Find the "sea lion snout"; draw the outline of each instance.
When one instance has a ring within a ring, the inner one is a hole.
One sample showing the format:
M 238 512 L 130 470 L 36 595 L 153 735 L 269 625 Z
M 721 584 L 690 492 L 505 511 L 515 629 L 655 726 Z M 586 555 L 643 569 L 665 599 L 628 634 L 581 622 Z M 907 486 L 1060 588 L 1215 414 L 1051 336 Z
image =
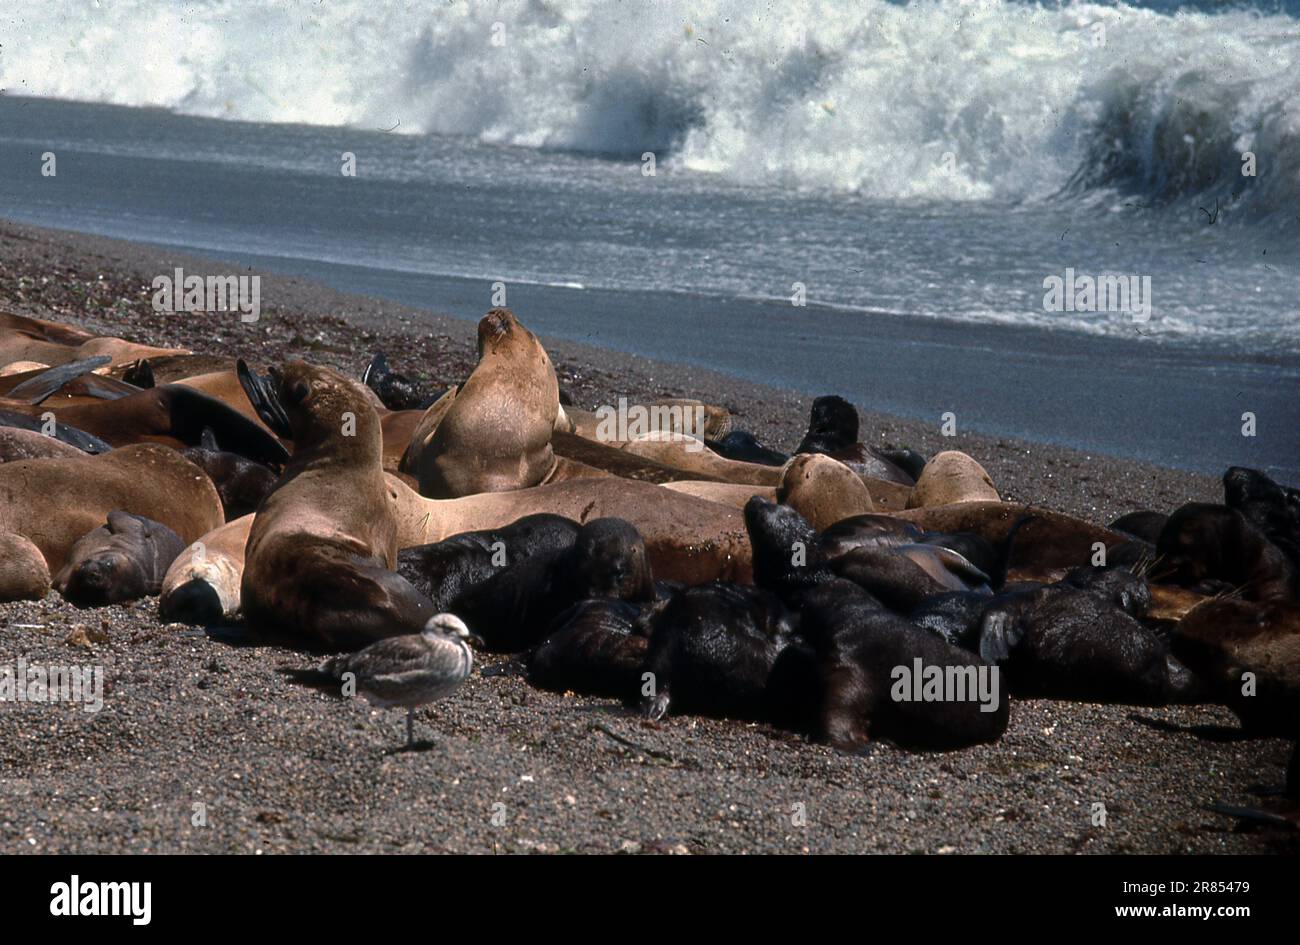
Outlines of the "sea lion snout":
M 495 341 L 508 334 L 518 323 L 512 312 L 505 308 L 494 308 L 484 315 L 478 326 L 478 347 L 481 356 L 485 344 Z

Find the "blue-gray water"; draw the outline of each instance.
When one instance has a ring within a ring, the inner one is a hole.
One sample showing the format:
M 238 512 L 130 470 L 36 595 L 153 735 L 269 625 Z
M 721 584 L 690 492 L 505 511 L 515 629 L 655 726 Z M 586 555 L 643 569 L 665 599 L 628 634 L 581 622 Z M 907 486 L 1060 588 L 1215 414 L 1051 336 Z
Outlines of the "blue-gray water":
M 837 391 L 883 411 L 935 419 L 951 409 L 966 428 L 1044 440 L 1212 472 L 1240 461 L 1300 480 L 1300 28 L 1289 5 L 1184 4 L 1031 6 L 950 0 L 904 6 L 867 2 L 860 22 L 838 12 L 739 28 L 713 12 L 685 23 L 629 5 L 576 4 L 552 23 L 528 6 L 485 17 L 366 17 L 351 3 L 295 15 L 201 2 L 173 24 L 164 5 L 137 3 L 163 19 L 123 18 L 96 32 L 84 19 L 19 17 L 0 24 L 0 216 L 178 247 L 472 318 L 488 307 L 491 282 L 506 282 L 509 304 L 540 332 L 718 369 L 811 392 Z M 1043 280 L 1066 271 L 1150 276 L 1154 309 L 1147 323 L 1123 313 L 1045 312 Z M 160 62 L 105 54 L 149 23 L 169 27 Z M 169 111 L 13 97 L 14 91 L 169 107 Z M 497 16 L 510 37 L 499 51 L 481 41 Z M 1257 414 L 1259 436 L 1241 437 L 1242 412 Z M 57 154 L 58 177 L 39 175 L 43 152 Z M 1240 175 L 1244 150 L 1257 154 L 1258 176 Z M 357 177 L 339 174 L 343 151 L 357 155 Z M 807 285 L 808 307 L 789 304 L 793 283 Z M 644 151 L 656 151 L 656 176 L 642 174 Z M 790 47 L 786 33 L 803 22 L 810 33 Z

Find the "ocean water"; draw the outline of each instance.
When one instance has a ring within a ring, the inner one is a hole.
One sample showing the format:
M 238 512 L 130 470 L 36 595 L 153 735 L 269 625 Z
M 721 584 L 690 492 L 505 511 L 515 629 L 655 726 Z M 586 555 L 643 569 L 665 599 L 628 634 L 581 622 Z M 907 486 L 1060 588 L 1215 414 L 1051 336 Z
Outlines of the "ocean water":
M 491 283 L 506 283 L 509 303 L 537 330 L 816 391 L 835 390 L 882 410 L 929 418 L 951 408 L 972 427 L 1213 471 L 1243 460 L 1300 476 L 1300 8 L 1293 2 L 1010 3 L 999 0 L 773 4 L 766 8 L 708 2 L 426 3 L 86 2 L 8 0 L 0 17 L 0 216 L 201 251 L 473 318 L 488 307 Z M 1149 278 L 1151 314 L 1046 310 L 1044 280 L 1067 272 Z M 1240 413 L 1257 412 L 1261 436 L 1241 438 Z M 43 152 L 58 154 L 57 178 L 38 174 Z M 343 151 L 356 155 L 356 177 L 340 174 Z M 1245 153 L 1254 155 L 1255 176 L 1242 175 Z

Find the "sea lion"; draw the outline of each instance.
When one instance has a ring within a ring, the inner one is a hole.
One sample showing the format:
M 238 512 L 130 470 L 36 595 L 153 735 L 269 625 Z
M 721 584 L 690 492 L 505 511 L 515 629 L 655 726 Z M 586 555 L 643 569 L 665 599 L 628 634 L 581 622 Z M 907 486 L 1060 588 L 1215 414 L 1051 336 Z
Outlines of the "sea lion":
M 556 431 L 552 434 L 551 445 L 556 455 L 562 460 L 570 460 L 619 477 L 653 483 L 666 484 L 673 482 L 722 482 L 711 477 L 658 462 L 612 446 L 571 433 Z
M 107 524 L 96 528 L 79 539 L 70 550 L 67 560 L 54 579 L 54 588 L 67 600 L 80 607 L 95 607 L 126 602 L 160 593 L 163 576 L 184 547 L 184 541 L 168 527 L 145 517 L 115 510 L 107 516 Z
M 1300 567 L 1300 490 L 1281 486 L 1261 472 L 1243 467 L 1231 467 L 1224 474 L 1225 505 L 1238 511 L 1267 538 L 1283 551 L 1295 566 Z
M 763 486 L 778 486 L 782 480 L 782 472 L 780 468 L 725 459 L 709 451 L 699 439 L 679 433 L 653 432 L 629 440 L 622 449 L 652 461 L 726 482 Z
M 50 591 L 52 582 L 46 561 L 39 548 L 26 537 L 12 532 L 0 531 L 0 601 L 37 600 L 43 599 Z
M 790 508 L 754 501 L 744 510 L 753 546 L 755 582 L 772 589 L 801 616 L 799 632 L 816 653 L 822 691 L 817 732 L 821 738 L 840 750 L 855 751 L 865 747 L 870 737 L 887 737 L 903 746 L 925 748 L 953 748 L 997 739 L 1004 732 L 1009 718 L 1006 698 L 997 669 L 889 610 L 863 587 L 834 573 L 835 563 L 865 552 L 888 552 L 884 547 L 858 546 L 842 558 L 820 563 L 814 553 L 804 557 L 791 556 L 790 549 L 796 542 L 806 547 L 816 540 L 810 526 Z M 912 686 L 903 683 L 919 671 L 951 682 L 956 688 L 948 700 L 911 702 Z
M 1125 514 L 1109 524 L 1109 528 L 1132 536 L 1153 547 L 1156 542 L 1167 520 L 1168 516 L 1162 513 L 1144 510 Z
M 755 496 L 745 507 L 745 521 L 754 550 L 755 582 L 782 593 L 789 604 L 796 607 L 803 589 L 838 578 L 847 579 L 869 591 L 877 601 L 903 613 L 917 606 L 923 599 L 948 591 L 980 590 L 988 594 L 988 577 L 958 553 L 937 545 L 896 541 L 865 542 L 829 557 L 811 524 L 789 506 L 776 507 Z M 830 546 L 836 547 L 839 543 L 833 538 Z
M 492 650 L 510 652 L 526 649 L 543 639 L 552 621 L 562 612 L 579 601 L 596 597 L 647 603 L 655 598 L 654 580 L 644 544 L 633 526 L 619 518 L 600 518 L 582 524 L 571 546 L 533 555 L 460 592 L 452 608 Z
M 818 700 L 817 677 L 810 650 L 795 636 L 796 619 L 775 595 L 762 588 L 720 582 L 686 588 L 649 619 L 650 637 L 643 669 L 650 687 L 641 703 L 648 718 L 661 719 L 671 711 L 768 722 L 792 728 L 808 728 Z
M 541 688 L 561 692 L 569 691 L 632 701 L 640 689 L 642 668 L 649 640 L 635 631 L 642 609 L 627 601 L 611 599 L 588 599 L 575 604 L 556 618 L 543 641 L 531 654 L 528 661 L 528 676 L 530 683 Z
M 956 503 L 990 501 L 996 502 L 1001 500 L 988 474 L 979 463 L 964 453 L 957 451 L 944 451 L 931 458 L 926 464 L 913 489 L 907 504 L 908 509 L 942 506 Z
M 184 456 L 207 473 L 218 490 L 227 520 L 239 518 L 254 511 L 276 483 L 278 476 L 274 470 L 234 453 L 222 450 L 210 430 L 204 430 L 198 447 L 189 447 L 181 451 Z
M 109 373 L 142 389 L 158 385 L 178 382 L 183 379 L 235 370 L 237 358 L 231 356 L 190 353 L 175 355 L 155 356 L 113 366 Z M 258 371 L 264 370 L 264 365 L 259 362 L 249 362 L 251 369 Z
M 18 362 L 33 362 L 50 366 L 54 366 L 83 358 L 102 355 L 110 358 L 110 363 L 115 365 L 151 356 L 189 353 L 184 349 L 160 348 L 132 343 L 120 338 L 105 337 L 92 339 L 77 346 L 66 346 L 31 338 L 21 333 L 0 334 L 0 362 L 7 364 Z
M 98 454 L 110 452 L 113 448 L 109 443 L 87 432 L 60 422 L 31 416 L 0 408 L 0 427 L 38 433 L 60 443 L 69 445 L 83 453 Z
M 824 454 L 847 464 L 861 475 L 909 486 L 913 485 L 926 462 L 924 457 L 910 450 L 886 450 L 869 446 L 859 441 L 859 416 L 856 408 L 841 397 L 829 395 L 816 398 L 812 406 L 808 430 L 796 450 L 796 454 Z
M 979 652 L 986 661 L 1004 666 L 1013 692 L 1018 695 L 1159 706 L 1175 701 L 1189 701 L 1196 695 L 1197 682 L 1187 668 L 1170 654 L 1167 644 L 1136 620 L 1151 602 L 1143 581 L 1120 567 L 1102 570 L 1078 569 L 1064 581 L 1035 590 L 1004 594 L 990 602 L 981 617 Z
M 567 418 L 575 434 L 619 449 L 634 438 L 651 434 L 684 435 L 703 440 L 719 440 L 732 431 L 732 417 L 725 408 L 690 399 L 654 399 L 646 400 L 621 398 L 618 413 L 607 407 L 595 412 L 566 405 Z M 620 416 L 627 418 L 620 427 Z
M 179 448 L 198 445 L 204 429 L 211 429 L 225 448 L 259 462 L 274 464 L 282 463 L 288 454 L 277 440 L 261 426 L 220 401 L 182 385 L 167 385 L 144 390 L 110 401 L 101 400 L 62 407 L 47 404 L 31 405 L 0 399 L 0 408 L 36 420 L 51 412 L 58 422 L 89 433 L 116 447 L 141 442 L 155 442 Z
M 404 548 L 398 552 L 397 571 L 429 598 L 441 612 L 454 612 L 456 602 L 461 595 L 507 567 L 519 564 L 537 554 L 561 551 L 572 547 L 579 532 L 579 526 L 569 519 L 543 513 L 524 517 L 503 528 L 462 533 L 439 542 Z
M 777 501 L 777 488 L 768 486 L 756 486 L 732 483 L 692 480 L 680 480 L 663 483 L 664 488 L 682 494 L 741 510 L 749 499 L 756 495 L 773 502 Z
M 1101 546 L 1108 562 L 1116 550 L 1132 540 L 1127 536 L 1054 511 L 1012 503 L 975 501 L 943 506 L 909 509 L 893 514 L 897 519 L 908 522 L 930 533 L 978 535 L 995 548 L 1004 547 L 1013 527 L 1019 522 L 1007 566 L 1013 573 L 1007 579 L 1013 579 L 1021 567 L 1031 564 L 1036 569 L 1066 569 L 1090 563 Z
M 261 503 L 250 530 L 241 585 L 241 608 L 251 629 L 268 636 L 287 636 L 306 645 L 348 651 L 382 638 L 417 633 L 437 612 L 432 603 L 392 569 L 396 562 L 398 522 L 381 465 L 382 447 L 379 418 L 363 385 L 332 370 L 292 360 L 265 380 L 254 376 L 242 362 L 237 366 L 249 398 L 272 431 L 293 441 L 293 453 L 276 487 Z
M 148 517 L 170 528 L 188 542 L 198 538 L 224 521 L 220 499 L 213 484 L 203 472 L 172 449 L 154 444 L 135 444 L 103 454 L 24 460 L 0 464 L 0 530 L 24 535 L 38 547 L 52 572 L 58 573 L 78 539 L 107 520 L 109 514 L 118 510 Z
M 1207 503 L 1188 503 L 1171 513 L 1156 543 L 1160 558 L 1152 573 L 1184 586 L 1202 586 L 1210 590 L 1237 589 L 1248 599 L 1258 601 L 1294 601 L 1300 589 L 1300 573 L 1283 552 L 1236 509 Z
M 178 554 L 168 569 L 161 583 L 159 609 L 160 617 L 166 621 L 208 626 L 234 617 L 240 609 L 240 593 L 244 567 L 246 547 L 254 516 L 249 514 L 219 526 L 205 534 Z
M 554 473 L 557 461 L 549 443 L 559 407 L 558 386 L 553 366 L 540 342 L 506 308 L 490 310 L 478 323 L 478 365 L 450 403 L 426 447 L 421 450 L 414 473 L 420 484 L 420 494 L 435 498 L 450 498 L 486 492 L 508 491 L 538 485 Z

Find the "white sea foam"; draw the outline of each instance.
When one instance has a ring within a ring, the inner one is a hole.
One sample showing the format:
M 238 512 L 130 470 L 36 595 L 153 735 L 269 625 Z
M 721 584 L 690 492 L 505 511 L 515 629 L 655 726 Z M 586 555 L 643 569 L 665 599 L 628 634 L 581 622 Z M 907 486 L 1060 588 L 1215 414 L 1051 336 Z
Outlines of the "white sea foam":
M 1217 174 L 1221 191 L 1240 190 L 1240 151 L 1256 150 L 1261 172 L 1234 207 L 1237 217 L 1296 211 L 1300 194 L 1300 21 L 1242 11 L 1166 14 L 1128 7 L 1070 3 L 1055 9 L 996 0 L 923 0 L 903 7 L 876 0 L 774 4 L 581 0 L 455 4 L 362 0 L 290 5 L 274 0 L 113 0 L 8 0 L 0 17 L 0 85 L 12 93 L 170 109 L 207 117 L 349 126 L 464 135 L 517 146 L 628 154 L 655 151 L 671 165 L 710 171 L 740 182 L 849 191 L 886 198 L 1035 200 L 1063 191 L 1115 187 L 1159 200 L 1201 191 Z

